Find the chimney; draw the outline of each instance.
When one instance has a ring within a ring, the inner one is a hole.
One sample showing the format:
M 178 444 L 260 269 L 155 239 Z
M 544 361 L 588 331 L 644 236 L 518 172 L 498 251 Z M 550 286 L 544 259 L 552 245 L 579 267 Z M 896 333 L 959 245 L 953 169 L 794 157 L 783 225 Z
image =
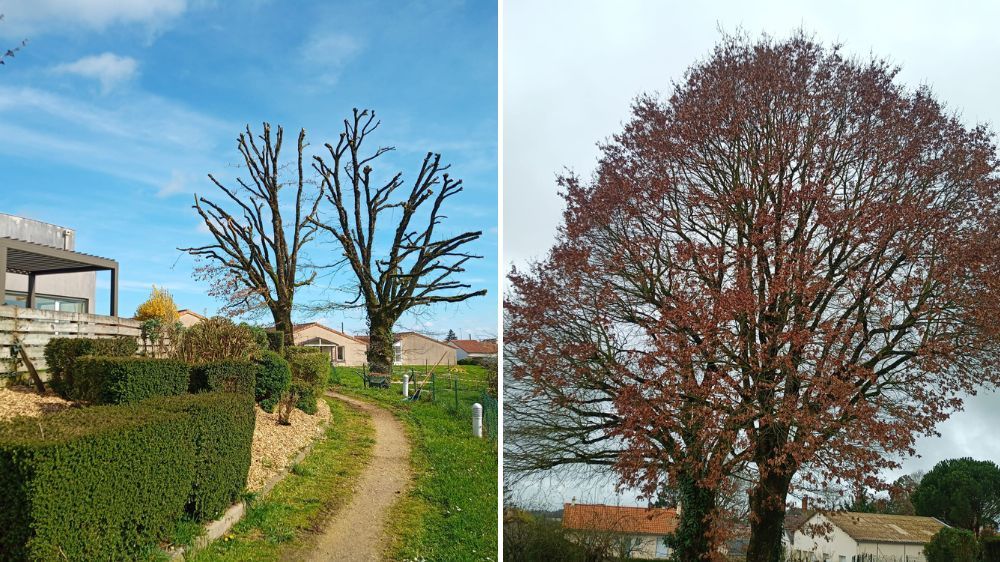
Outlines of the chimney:
M 682 514 L 682 505 L 680 501 L 678 501 L 676 505 L 676 513 L 678 518 L 680 518 Z
M 808 509 L 808 498 L 807 496 L 803 496 L 801 503 L 801 507 L 802 511 L 807 511 Z

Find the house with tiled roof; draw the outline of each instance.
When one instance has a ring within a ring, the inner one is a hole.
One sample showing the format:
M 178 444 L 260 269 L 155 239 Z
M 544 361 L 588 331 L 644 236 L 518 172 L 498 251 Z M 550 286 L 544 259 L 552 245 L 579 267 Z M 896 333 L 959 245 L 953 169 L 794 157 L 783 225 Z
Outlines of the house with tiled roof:
M 310 323 L 295 324 L 293 328 L 293 340 L 295 345 L 300 346 L 314 347 L 330 356 L 331 363 L 336 366 L 359 366 L 365 364 L 367 360 L 367 342 L 338 330 L 336 330 L 318 322 L 308 322 Z
M 851 562 L 855 556 L 872 555 L 876 560 L 885 559 L 912 562 L 926 562 L 923 547 L 939 530 L 947 525 L 935 518 L 929 517 L 848 512 L 816 512 L 794 532 L 791 548 L 791 560 L 843 562 Z
M 446 342 L 448 345 L 456 349 L 456 356 L 458 360 L 469 358 L 496 358 L 498 348 L 496 339 L 490 340 L 457 339 Z
M 456 348 L 438 340 L 417 332 L 408 331 L 394 333 L 394 364 L 399 365 L 455 365 L 457 361 Z M 356 335 L 357 339 L 368 343 L 368 336 Z
M 190 327 L 207 319 L 205 316 L 188 309 L 182 309 L 178 311 L 178 321 L 185 327 Z
M 602 535 L 613 539 L 615 543 L 613 548 L 631 558 L 654 559 L 664 559 L 670 556 L 670 552 L 664 541 L 665 537 L 676 529 L 678 522 L 678 514 L 674 508 L 650 508 L 570 503 L 563 505 L 562 527 L 577 536 L 578 540 Z

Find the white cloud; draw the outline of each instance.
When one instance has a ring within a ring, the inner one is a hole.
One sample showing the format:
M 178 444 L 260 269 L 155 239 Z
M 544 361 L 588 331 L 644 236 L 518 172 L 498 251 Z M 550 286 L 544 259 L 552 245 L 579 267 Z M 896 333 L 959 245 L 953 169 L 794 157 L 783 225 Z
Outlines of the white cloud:
M 346 33 L 334 32 L 322 32 L 311 35 L 304 43 L 301 48 L 302 62 L 307 65 L 317 70 L 316 75 L 320 80 L 329 84 L 336 82 L 343 67 L 352 59 L 361 52 L 363 46 L 360 40 Z
M 133 0 L 129 1 L 115 0 L 12 0 L 2 4 L 6 22 L 0 32 L 6 35 L 38 34 L 53 30 L 82 29 L 101 31 L 112 25 L 141 25 L 153 31 L 161 28 L 183 13 L 187 7 L 187 0 Z
M 183 183 L 197 188 L 193 179 L 209 172 L 219 172 L 223 177 L 227 175 L 226 164 L 232 138 L 239 127 L 157 96 L 146 94 L 129 94 L 111 103 L 86 101 L 33 88 L 0 86 L 0 137 L 17 138 L 19 142 L 0 145 L 0 153 L 21 157 L 72 165 L 152 187 L 155 193 L 177 189 Z
M 171 171 L 170 179 L 162 185 L 157 193 L 157 197 L 166 197 L 183 193 L 193 193 L 193 189 L 191 186 L 193 178 L 192 174 L 190 174 L 176 169 Z
M 107 52 L 102 54 L 84 57 L 74 62 L 61 64 L 53 68 L 54 72 L 62 74 L 71 74 L 100 81 L 102 92 L 107 93 L 122 83 L 129 81 L 137 75 L 138 69 L 138 63 L 135 59 Z

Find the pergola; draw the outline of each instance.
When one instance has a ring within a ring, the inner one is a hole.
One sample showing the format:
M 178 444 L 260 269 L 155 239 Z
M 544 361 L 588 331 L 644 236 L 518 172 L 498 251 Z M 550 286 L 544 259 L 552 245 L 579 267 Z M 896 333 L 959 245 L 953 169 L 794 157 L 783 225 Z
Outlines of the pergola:
M 37 276 L 44 275 L 104 271 L 110 271 L 110 316 L 117 316 L 118 306 L 118 263 L 114 260 L 0 236 L 0 297 L 6 293 L 6 272 L 15 273 L 27 275 L 28 282 L 27 308 L 35 308 L 35 288 Z

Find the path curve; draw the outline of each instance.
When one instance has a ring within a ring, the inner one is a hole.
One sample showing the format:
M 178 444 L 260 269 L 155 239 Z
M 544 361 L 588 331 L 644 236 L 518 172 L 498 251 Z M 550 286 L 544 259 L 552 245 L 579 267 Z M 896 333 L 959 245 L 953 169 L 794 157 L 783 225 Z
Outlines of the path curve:
M 381 561 L 386 544 L 384 530 L 391 508 L 404 494 L 410 483 L 410 446 L 401 423 L 387 409 L 331 391 L 327 391 L 327 395 L 344 402 L 369 414 L 375 429 L 375 443 L 371 462 L 364 470 L 353 492 L 353 497 L 348 505 L 334 514 L 327 526 L 320 534 L 315 547 L 307 560 L 313 562 Z

